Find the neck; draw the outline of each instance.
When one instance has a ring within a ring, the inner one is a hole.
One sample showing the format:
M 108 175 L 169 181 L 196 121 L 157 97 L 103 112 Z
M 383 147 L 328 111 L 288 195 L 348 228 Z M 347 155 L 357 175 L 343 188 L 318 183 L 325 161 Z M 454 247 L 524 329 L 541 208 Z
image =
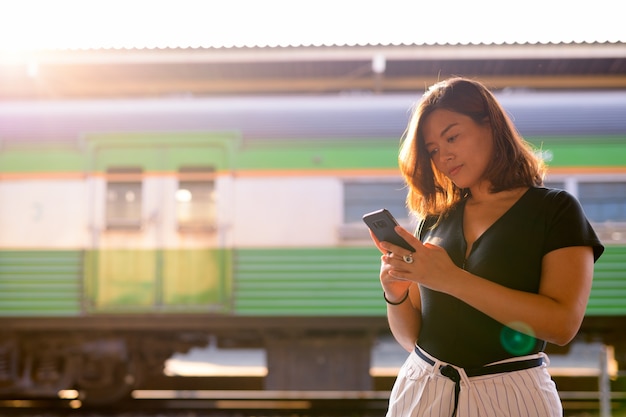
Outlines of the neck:
M 484 184 L 479 186 L 471 188 L 470 191 L 471 193 L 470 200 L 472 204 L 476 204 L 491 203 L 497 201 L 504 200 L 512 198 L 517 198 L 523 194 L 529 187 L 521 187 L 502 191 L 495 193 L 490 192 L 490 184 Z

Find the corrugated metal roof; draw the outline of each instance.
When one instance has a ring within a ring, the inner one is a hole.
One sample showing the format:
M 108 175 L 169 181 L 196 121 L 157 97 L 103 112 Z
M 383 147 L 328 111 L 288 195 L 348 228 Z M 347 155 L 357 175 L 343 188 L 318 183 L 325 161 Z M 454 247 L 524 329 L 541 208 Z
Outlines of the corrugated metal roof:
M 553 45 L 479 45 L 347 47 L 169 49 L 163 50 L 111 50 L 48 52 L 36 54 L 21 60 L 0 61 L 0 98 L 117 97 L 147 97 L 178 95 L 254 94 L 322 94 L 350 91 L 399 92 L 418 91 L 437 80 L 455 75 L 478 78 L 493 88 L 515 87 L 536 88 L 626 88 L 626 43 L 586 43 Z
M 482 39 L 473 40 L 459 39 L 422 41 L 418 39 L 409 39 L 390 42 L 378 41 L 374 39 L 370 41 L 344 42 L 340 40 L 324 42 L 308 41 L 266 42 L 255 40 L 240 42 L 219 41 L 205 40 L 200 42 L 189 39 L 183 39 L 176 41 L 166 41 L 156 44 L 135 41 L 119 44 L 111 44 L 96 42 L 92 44 L 84 44 L 61 46 L 46 46 L 38 48 L 30 48 L 27 52 L 37 53 L 44 52 L 98 51 L 111 52 L 155 51 L 156 52 L 178 50 L 178 51 L 219 50 L 229 53 L 233 51 L 254 49 L 262 52 L 279 51 L 297 48 L 308 49 L 321 48 L 345 48 L 368 47 L 379 48 L 392 47 L 413 47 L 436 46 L 442 47 L 475 46 L 485 47 L 502 46 L 556 46 L 579 45 L 621 45 L 626 43 L 626 35 L 618 37 L 590 36 L 575 40 L 570 38 L 564 39 L 558 38 L 539 40 L 528 40 L 521 38 L 506 40 L 498 39 L 494 40 Z M 0 44 L 0 52 L 2 52 L 2 44 Z

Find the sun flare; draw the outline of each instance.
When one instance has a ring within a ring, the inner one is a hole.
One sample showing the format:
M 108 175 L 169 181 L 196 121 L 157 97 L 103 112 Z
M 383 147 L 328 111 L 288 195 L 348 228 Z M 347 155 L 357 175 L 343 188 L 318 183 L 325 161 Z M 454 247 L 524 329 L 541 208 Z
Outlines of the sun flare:
M 392 0 L 382 3 L 368 3 L 357 0 L 320 0 L 308 3 L 285 0 L 231 0 L 225 1 L 175 0 L 0 0 L 0 51 L 4 52 L 2 59 L 23 59 L 22 54 L 36 51 L 61 49 L 215 47 L 249 46 L 407 44 L 424 43 L 530 43 L 559 42 L 626 42 L 620 15 L 613 0 L 597 0 L 592 7 L 572 7 L 568 0 L 529 0 L 514 11 L 514 17 L 508 3 L 497 0 L 480 0 L 476 2 L 453 0 L 446 2 L 445 9 L 439 4 L 410 0 Z

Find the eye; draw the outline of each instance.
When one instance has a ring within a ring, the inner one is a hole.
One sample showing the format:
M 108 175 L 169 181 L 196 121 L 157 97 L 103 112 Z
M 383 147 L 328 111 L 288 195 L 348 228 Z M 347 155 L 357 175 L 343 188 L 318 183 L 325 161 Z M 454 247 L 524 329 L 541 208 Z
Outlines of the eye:
M 456 141 L 454 140 L 458 137 L 458 133 L 457 135 L 454 135 L 447 138 L 446 141 L 450 143 Z
M 436 148 L 432 148 L 428 153 L 431 158 L 438 152 L 438 149 Z

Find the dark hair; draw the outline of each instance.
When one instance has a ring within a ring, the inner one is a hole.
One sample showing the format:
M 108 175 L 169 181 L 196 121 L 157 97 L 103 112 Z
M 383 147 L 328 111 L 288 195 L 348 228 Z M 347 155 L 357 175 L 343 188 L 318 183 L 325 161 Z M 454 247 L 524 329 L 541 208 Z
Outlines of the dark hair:
M 436 109 L 444 109 L 468 116 L 475 122 L 482 125 L 488 123 L 491 127 L 493 139 L 493 155 L 485 173 L 485 178 L 490 181 L 492 193 L 520 187 L 542 186 L 545 168 L 542 160 L 535 155 L 530 144 L 522 138 L 493 94 L 482 83 L 464 78 L 452 78 L 435 84 L 426 91 L 414 110 L 400 147 L 399 164 L 401 172 L 408 186 L 407 207 L 419 217 L 442 214 L 468 194 L 468 190 L 460 189 L 442 173 L 436 170 L 425 145 L 423 133 L 423 125 L 427 117 Z

